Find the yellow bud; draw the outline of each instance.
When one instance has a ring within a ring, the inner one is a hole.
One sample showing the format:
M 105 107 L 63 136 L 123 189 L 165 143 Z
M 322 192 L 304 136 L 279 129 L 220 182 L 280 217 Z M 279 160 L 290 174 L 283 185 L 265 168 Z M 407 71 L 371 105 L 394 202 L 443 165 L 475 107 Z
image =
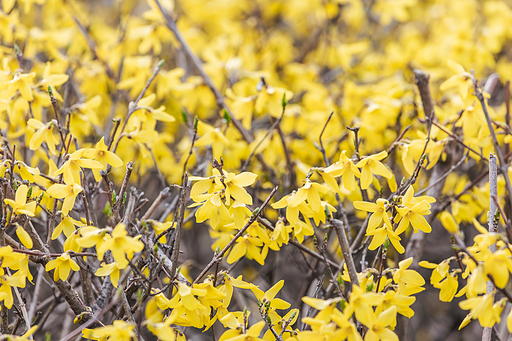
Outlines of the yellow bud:
M 464 319 L 462 323 L 461 324 L 458 329 L 459 329 L 459 330 L 463 328 L 467 325 L 472 321 L 472 317 L 471 314 L 468 314 Z
M 448 212 L 444 211 L 439 215 L 439 219 L 446 230 L 451 233 L 457 233 L 459 229 L 459 226 L 454 217 Z

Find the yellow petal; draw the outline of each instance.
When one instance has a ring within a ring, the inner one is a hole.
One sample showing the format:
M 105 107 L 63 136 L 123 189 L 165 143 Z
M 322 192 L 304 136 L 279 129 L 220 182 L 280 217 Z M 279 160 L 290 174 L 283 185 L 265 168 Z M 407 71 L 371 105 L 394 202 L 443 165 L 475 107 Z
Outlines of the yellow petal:
M 16 233 L 18 237 L 21 242 L 27 249 L 31 249 L 33 246 L 33 242 L 30 236 L 20 225 L 16 224 L 17 226 Z

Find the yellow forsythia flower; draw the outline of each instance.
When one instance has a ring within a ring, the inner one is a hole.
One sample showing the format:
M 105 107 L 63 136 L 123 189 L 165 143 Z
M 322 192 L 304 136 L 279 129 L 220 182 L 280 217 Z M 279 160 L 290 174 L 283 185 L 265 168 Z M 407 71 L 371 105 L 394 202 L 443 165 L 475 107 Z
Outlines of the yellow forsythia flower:
M 81 269 L 76 262 L 72 259 L 68 253 L 63 253 L 62 255 L 46 264 L 45 268 L 47 272 L 55 269 L 54 274 L 54 281 L 63 280 L 61 281 L 66 281 L 68 277 L 71 270 L 78 271 Z

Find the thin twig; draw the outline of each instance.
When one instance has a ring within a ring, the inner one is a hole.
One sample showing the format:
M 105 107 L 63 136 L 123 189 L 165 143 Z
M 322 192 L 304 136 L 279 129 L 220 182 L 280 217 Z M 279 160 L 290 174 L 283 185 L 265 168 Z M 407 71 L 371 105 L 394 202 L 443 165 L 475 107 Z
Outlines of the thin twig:
M 403 130 L 397 137 L 394 141 L 390 146 L 387 151 L 387 156 L 386 158 L 395 150 L 398 145 L 398 143 L 404 136 L 411 127 L 411 125 L 407 125 Z
M 451 166 L 451 168 L 440 177 L 436 179 L 433 183 L 429 183 L 429 185 L 424 189 L 417 192 L 416 195 L 421 195 L 425 193 L 430 189 L 434 187 L 445 179 L 456 169 L 461 165 L 464 163 L 468 156 L 467 152 L 457 163 L 457 164 Z
M 126 164 L 126 171 L 121 188 L 118 195 L 117 194 L 116 201 L 114 211 L 114 218 L 115 216 L 117 221 L 119 218 L 119 213 L 120 209 L 123 204 L 124 194 L 125 196 L 126 189 L 128 185 L 131 174 L 133 170 L 133 166 L 134 162 L 131 161 Z
M 247 168 L 250 163 L 250 162 L 260 146 L 263 142 L 277 126 L 278 126 L 282 119 L 283 115 L 281 115 L 271 126 L 267 131 L 265 135 L 260 140 L 252 151 L 249 156 L 244 163 L 241 169 L 241 173 L 242 172 L 246 171 Z
M 83 171 L 84 170 L 82 170 L 79 175 L 80 177 L 82 189 L 83 189 L 81 193 L 82 195 L 83 202 L 86 219 L 86 223 L 87 225 L 91 225 L 92 224 L 90 211 L 89 210 L 88 202 L 87 201 L 85 183 L 85 177 Z
M 174 281 L 176 271 L 178 263 L 179 252 L 182 233 L 184 221 L 184 217 L 186 206 L 186 196 L 188 185 L 187 187 L 188 181 L 188 174 L 186 171 L 184 178 L 183 186 L 181 190 L 179 215 L 177 223 L 176 230 L 174 234 L 174 245 L 173 252 L 171 258 L 172 265 L 170 282 Z
M 499 163 L 499 168 L 505 180 L 507 190 L 510 203 L 512 204 L 512 186 L 508 172 L 508 165 L 506 162 L 496 136 L 496 134 L 492 125 L 492 121 L 486 105 L 485 99 L 481 90 L 478 86 L 477 81 L 474 75 L 474 69 L 471 72 L 471 78 L 473 82 L 474 91 L 476 96 L 480 103 L 486 119 L 487 123 L 492 139 L 495 151 L 497 155 Z
M 324 147 L 322 139 L 324 132 L 334 113 L 334 110 L 328 117 L 325 123 L 319 136 L 319 149 L 323 156 L 326 166 L 330 165 L 329 164 L 329 161 L 327 157 L 325 148 Z

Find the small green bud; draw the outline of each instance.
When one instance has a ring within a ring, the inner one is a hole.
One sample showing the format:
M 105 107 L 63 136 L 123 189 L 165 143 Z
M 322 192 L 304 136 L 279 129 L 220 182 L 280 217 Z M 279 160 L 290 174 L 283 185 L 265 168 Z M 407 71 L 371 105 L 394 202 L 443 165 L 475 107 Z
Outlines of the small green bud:
M 384 249 L 387 249 L 389 246 L 389 240 L 387 237 L 386 239 L 383 244 L 382 243 Z
M 142 289 L 139 289 L 137 292 L 137 300 L 140 301 L 142 300 L 143 294 Z
M 199 121 L 197 116 L 195 116 L 194 121 L 194 129 L 197 133 L 198 125 L 198 121 Z
M 184 123 L 187 123 L 188 121 L 188 116 L 186 112 L 184 112 L 186 111 L 182 109 L 181 112 L 182 119 Z
M 104 215 L 108 217 L 112 217 L 113 211 L 112 213 L 112 209 L 109 202 L 107 201 L 103 210 Z
M 252 216 L 256 216 L 258 214 L 259 210 L 259 208 L 257 208 L 252 212 Z
M 346 302 L 345 300 L 341 300 L 340 302 L 340 306 L 342 311 L 344 310 L 346 306 Z
M 50 332 L 48 330 L 45 334 L 45 341 L 52 341 L 52 336 Z
M 340 286 L 344 285 L 344 280 L 343 280 L 341 272 L 339 274 L 338 272 L 337 281 Z
M 281 102 L 283 110 L 284 111 L 287 105 L 286 92 L 283 94 L 282 103 Z
M 325 216 L 330 217 L 331 217 L 331 213 L 327 205 L 324 207 Z
M 116 192 L 117 191 L 113 190 L 112 197 L 112 201 L 113 205 L 115 205 L 117 200 Z
M 127 197 L 127 192 L 126 192 L 123 194 L 122 203 L 120 204 L 124 205 L 126 203 Z
M 159 248 L 158 243 L 155 243 L 153 248 L 153 252 L 154 254 L 158 253 Z
M 165 61 L 164 59 L 163 59 L 159 61 L 157 65 L 158 68 L 161 68 L 163 65 Z
M 372 291 L 374 287 L 374 283 L 372 282 L 366 286 L 366 292 L 370 292 Z
M 32 194 L 33 190 L 33 187 L 31 186 L 28 191 L 27 194 L 27 198 L 30 198 Z
M 226 109 L 223 109 L 223 117 L 226 123 L 229 123 L 231 120 L 231 118 L 229 114 Z
M 50 97 L 54 97 L 54 95 L 52 89 L 50 85 L 47 86 L 47 90 L 48 92 Z
M 270 316 L 267 316 L 267 322 L 268 324 L 272 324 L 272 321 Z

